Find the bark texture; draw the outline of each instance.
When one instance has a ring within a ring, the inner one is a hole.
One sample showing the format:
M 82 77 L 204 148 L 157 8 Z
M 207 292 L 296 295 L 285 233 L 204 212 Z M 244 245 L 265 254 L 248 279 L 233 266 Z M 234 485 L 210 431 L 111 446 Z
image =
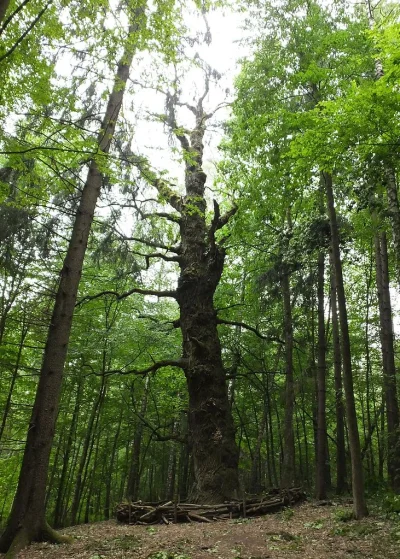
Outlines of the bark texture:
M 218 204 L 214 201 L 214 217 L 210 226 L 206 224 L 205 175 L 202 169 L 205 124 L 210 115 L 203 110 L 204 93 L 195 107 L 189 107 L 195 117 L 195 127 L 190 133 L 182 134 L 176 131 L 181 129 L 175 121 L 174 99 L 169 99 L 169 125 L 175 132 L 185 156 L 185 194 L 182 198 L 168 191 L 167 199 L 174 209 L 179 212 L 179 225 L 181 242 L 178 261 L 180 269 L 176 298 L 180 309 L 180 325 L 183 341 L 183 355 L 186 365 L 184 369 L 187 382 L 189 397 L 188 430 L 194 469 L 195 482 L 190 498 L 204 503 L 219 502 L 236 496 L 239 488 L 238 471 L 238 450 L 235 440 L 235 431 L 222 359 L 220 342 L 217 327 L 217 316 L 214 306 L 214 294 L 222 274 L 225 256 L 225 248 L 216 242 L 215 233 L 226 224 L 233 211 L 224 216 L 220 215 Z M 206 79 L 206 93 L 208 90 L 209 75 Z M 159 190 L 166 194 L 165 189 L 159 185 Z
M 389 483 L 394 491 L 400 492 L 400 451 L 399 428 L 399 409 L 397 397 L 395 357 L 394 348 L 394 337 L 392 317 L 392 312 L 389 283 L 387 241 L 385 232 L 379 232 L 375 236 L 376 279 L 379 305 L 380 329 L 384 385 L 386 409 L 388 454 L 387 461 Z
M 0 539 L 0 552 L 8 552 L 7 557 L 14 557 L 18 550 L 35 540 L 46 540 L 57 542 L 66 540 L 49 527 L 45 519 L 45 496 L 49 461 L 58 409 L 67 350 L 83 263 L 95 208 L 102 184 L 103 176 L 96 161 L 90 163 L 87 179 L 83 189 L 63 267 L 60 273 L 60 278 L 49 328 L 36 396 L 31 417 L 18 485 L 11 513 L 5 530 Z M 136 20 L 129 30 L 131 37 L 129 44 L 118 66 L 113 90 L 109 98 L 98 142 L 99 152 L 108 153 L 114 134 L 115 126 L 121 106 L 134 50 L 132 45 L 144 15 L 143 6 L 135 12 Z
M 336 426 L 336 490 L 337 494 L 342 494 L 348 489 L 345 438 L 344 406 L 343 399 L 343 392 L 342 371 L 341 356 L 340 339 L 338 318 L 335 274 L 331 254 L 331 297 L 332 319 L 332 340 L 333 346 L 334 368 L 335 400 Z
M 353 504 L 355 517 L 359 519 L 368 514 L 364 492 L 363 469 L 354 393 L 350 342 L 345 294 L 339 242 L 339 236 L 333 190 L 332 177 L 329 173 L 323 173 L 326 191 L 328 212 L 331 231 L 332 259 L 334 266 L 336 285 L 342 346 L 343 381 L 345 392 L 345 402 L 351 459 Z
M 281 479 L 281 488 L 288 488 L 293 486 L 295 481 L 295 447 L 293 423 L 294 407 L 294 385 L 293 362 L 293 333 L 291 304 L 289 274 L 287 270 L 285 270 L 282 279 L 282 289 L 284 313 L 285 351 L 285 371 L 286 375 L 285 392 L 285 411 L 283 431 L 283 455 Z
M 327 440 L 326 417 L 326 353 L 325 330 L 324 301 L 324 274 L 325 264 L 324 266 L 325 256 L 321 250 L 318 259 L 318 283 L 317 287 L 318 301 L 318 358 L 317 381 L 317 397 L 318 402 L 317 415 L 317 465 L 316 488 L 316 498 L 321 500 L 326 499 L 327 481 Z

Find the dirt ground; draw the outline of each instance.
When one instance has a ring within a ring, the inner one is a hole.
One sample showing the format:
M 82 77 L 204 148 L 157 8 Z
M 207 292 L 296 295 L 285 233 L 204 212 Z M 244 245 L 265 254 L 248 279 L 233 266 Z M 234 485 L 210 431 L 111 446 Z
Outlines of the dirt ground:
M 339 559 L 349 558 L 378 559 L 400 559 L 400 521 L 389 520 L 382 516 L 373 515 L 359 522 L 345 519 L 351 511 L 351 505 L 317 506 L 311 502 L 279 513 L 249 520 L 230 520 L 204 524 L 195 523 L 191 524 L 144 526 L 129 526 L 110 521 L 78 526 L 66 529 L 64 533 L 73 536 L 76 540 L 70 545 L 57 546 L 46 544 L 35 544 L 18 555 L 19 559 L 65 559 L 74 558 L 97 559 L 250 559 L 278 559 L 282 558 Z

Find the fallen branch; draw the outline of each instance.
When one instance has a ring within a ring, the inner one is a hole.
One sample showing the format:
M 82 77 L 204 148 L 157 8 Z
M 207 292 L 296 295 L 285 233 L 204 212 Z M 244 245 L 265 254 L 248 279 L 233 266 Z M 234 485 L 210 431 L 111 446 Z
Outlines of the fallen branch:
M 139 501 L 131 503 L 120 503 L 116 509 L 116 518 L 121 522 L 131 524 L 140 524 L 196 522 L 210 523 L 213 521 L 258 516 L 279 511 L 283 508 L 305 500 L 305 495 L 301 488 L 292 488 L 287 490 L 272 490 L 264 495 L 212 505 L 205 505 L 194 503 L 175 503 L 171 501 L 166 502 L 146 503 Z

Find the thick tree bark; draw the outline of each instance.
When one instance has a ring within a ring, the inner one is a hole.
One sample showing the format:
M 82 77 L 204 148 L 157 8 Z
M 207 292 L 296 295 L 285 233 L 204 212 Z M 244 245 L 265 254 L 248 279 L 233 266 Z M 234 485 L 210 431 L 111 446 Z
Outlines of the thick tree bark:
M 323 173 L 326 191 L 328 211 L 331 231 L 332 258 L 334 265 L 340 326 L 341 331 L 342 345 L 343 380 L 345 391 L 345 398 L 347 422 L 348 429 L 352 471 L 352 486 L 354 514 L 357 519 L 362 518 L 368 514 L 364 492 L 363 469 L 354 393 L 349 330 L 348 325 L 347 311 L 339 242 L 339 234 L 336 215 L 332 181 L 332 176 L 328 173 Z
M 399 409 L 397 397 L 396 380 L 396 372 L 394 346 L 394 337 L 392 317 L 392 311 L 389 284 L 388 259 L 386 235 L 384 231 L 375 235 L 376 278 L 379 304 L 381 346 L 382 351 L 383 373 L 386 406 L 388 455 L 387 459 L 388 475 L 390 486 L 396 492 L 400 492 L 400 458 Z
M 290 292 L 289 272 L 283 273 L 282 282 L 282 289 L 284 312 L 285 352 L 285 371 L 286 375 L 285 390 L 285 410 L 283 432 L 283 457 L 281 477 L 281 488 L 287 488 L 292 487 L 295 483 L 295 447 L 293 423 L 294 409 L 294 385 L 293 362 L 293 335 L 292 316 Z
M 180 310 L 180 324 L 183 341 L 183 356 L 187 363 L 185 370 L 189 396 L 188 426 L 193 459 L 195 483 L 190 498 L 203 502 L 221 502 L 237 495 L 239 487 L 238 472 L 238 450 L 235 440 L 235 431 L 222 359 L 220 342 L 217 327 L 217 318 L 213 298 L 223 270 L 225 254 L 224 248 L 216 243 L 215 232 L 228 221 L 219 216 L 219 209 L 216 202 L 213 223 L 207 228 L 205 214 L 206 210 L 205 189 L 206 176 L 202 169 L 205 122 L 209 115 L 204 112 L 201 98 L 194 109 L 197 124 L 189 137 L 177 135 L 183 150 L 186 154 L 185 185 L 185 195 L 180 201 L 176 195 L 169 198 L 171 205 L 180 212 L 180 227 L 181 245 L 179 259 L 180 272 L 177 291 L 177 300 Z M 175 118 L 172 114 L 171 128 L 177 129 Z
M 7 557 L 14 557 L 18 551 L 34 540 L 45 540 L 60 542 L 67 540 L 49 527 L 45 519 L 45 496 L 49 461 L 58 410 L 63 374 L 74 311 L 83 263 L 96 205 L 104 177 L 97 163 L 94 159 L 90 164 L 87 179 L 83 189 L 63 267 L 61 271 L 40 374 L 39 382 L 29 426 L 18 486 L 10 516 L 5 530 L 0 539 L 0 552 L 8 552 Z M 114 88 L 109 98 L 98 141 L 99 152 L 105 153 L 109 152 L 127 81 L 134 51 L 135 38 L 144 17 L 144 5 L 135 11 L 136 21 L 130 26 L 130 40 L 117 69 Z
M 326 409 L 326 352 L 325 329 L 324 302 L 324 276 L 325 264 L 324 266 L 325 257 L 324 252 L 320 251 L 318 258 L 318 283 L 317 287 L 318 299 L 318 358 L 317 381 L 318 407 L 317 405 L 317 465 L 316 488 L 316 499 L 326 499 L 327 481 L 326 477 L 327 449 Z
M 331 255 L 331 297 L 332 319 L 332 337 L 333 349 L 334 371 L 335 395 L 336 429 L 336 490 L 337 494 L 342 494 L 348 489 L 347 484 L 347 470 L 346 459 L 345 436 L 344 409 L 343 396 L 342 373 L 340 339 L 338 319 L 335 273 Z

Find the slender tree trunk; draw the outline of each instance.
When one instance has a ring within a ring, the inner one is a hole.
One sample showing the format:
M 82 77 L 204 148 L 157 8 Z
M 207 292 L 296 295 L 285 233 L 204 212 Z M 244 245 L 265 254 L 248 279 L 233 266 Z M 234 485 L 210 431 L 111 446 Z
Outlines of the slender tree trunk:
M 141 419 L 146 414 L 148 397 L 149 383 L 149 377 L 146 377 L 140 411 L 140 416 L 137 421 L 133 440 L 131 460 L 126 492 L 126 498 L 130 501 L 136 501 L 139 493 L 140 471 L 140 458 L 144 424 Z
M 382 354 L 384 386 L 386 405 L 387 431 L 387 444 L 388 448 L 387 459 L 387 463 L 389 482 L 392 489 L 398 493 L 400 490 L 400 445 L 399 422 L 399 410 L 397 398 L 396 381 L 396 373 L 394 349 L 394 339 L 391 303 L 389 285 L 388 259 L 386 234 L 382 232 L 375 235 L 376 277 L 378 294 L 380 321 L 380 330 Z
M 18 351 L 13 371 L 10 385 L 3 414 L 2 421 L 0 427 L 0 443 L 3 436 L 11 406 L 12 396 L 18 375 L 19 367 L 24 347 L 24 343 L 28 332 L 28 328 L 25 321 L 26 317 L 25 311 L 21 327 L 21 336 L 18 348 Z
M 55 485 L 55 479 L 59 464 L 58 464 L 61 451 L 61 447 L 63 446 L 65 437 L 65 432 L 66 430 L 65 425 L 62 428 L 58 438 L 55 442 L 56 449 L 53 463 L 49 477 L 46 491 L 45 506 L 47 511 L 49 501 L 51 500 L 51 496 L 53 489 Z M 70 397 L 67 403 L 69 407 Z
M 389 164 L 385 163 L 385 167 L 384 171 L 388 206 L 388 211 L 390 218 L 392 227 L 393 243 L 395 250 L 395 256 L 397 277 L 398 283 L 400 280 L 400 211 L 398 195 L 398 189 L 396 181 L 396 177 L 394 169 Z
M 80 408 L 83 386 L 83 382 L 81 377 L 79 377 L 77 383 L 77 390 L 74 408 L 70 427 L 66 444 L 66 446 L 63 458 L 63 464 L 59 484 L 54 514 L 54 524 L 56 528 L 62 526 L 62 517 L 63 505 L 66 489 L 66 481 L 70 457 L 74 440 L 76 436 L 76 430 Z
M 262 419 L 260 424 L 258 427 L 258 434 L 255 448 L 253 453 L 253 457 L 251 470 L 250 475 L 250 492 L 257 494 L 261 491 L 261 477 L 260 473 L 261 459 L 261 451 L 262 445 L 265 435 L 266 426 L 266 422 L 265 407 L 264 408 Z
M 74 495 L 71 510 L 71 524 L 73 525 L 77 523 L 79 506 L 81 501 L 82 493 L 85 483 L 85 472 L 87 470 L 90 460 L 92 447 L 101 408 L 103 402 L 105 397 L 106 387 L 104 372 L 103 370 L 102 382 L 100 389 L 92 408 L 86 429 L 81 458 L 79 464 L 75 486 Z
M 346 458 L 345 435 L 344 410 L 343 396 L 342 373 L 340 339 L 337 308 L 336 283 L 332 257 L 331 253 L 331 297 L 332 319 L 332 332 L 333 348 L 334 370 L 335 394 L 336 428 L 336 490 L 337 494 L 343 494 L 347 489 L 347 473 Z
M 177 456 L 177 443 L 171 440 L 170 445 L 170 450 L 168 460 L 167 477 L 167 481 L 165 491 L 165 495 L 167 502 L 173 499 L 175 494 L 176 480 Z M 172 432 L 173 434 L 177 434 L 177 430 L 178 426 L 177 424 L 177 420 L 175 419 Z
M 333 261 L 335 274 L 338 306 L 342 343 L 343 381 L 345 392 L 346 413 L 349 436 L 349 442 L 351 458 L 352 474 L 352 485 L 354 514 L 357 519 L 362 518 L 368 514 L 364 492 L 363 469 L 354 393 L 349 330 L 348 325 L 347 310 L 343 278 L 342 266 L 339 243 L 339 236 L 333 192 L 332 177 L 329 173 L 323 173 L 326 189 L 328 212 L 331 230 L 332 257 Z
M 100 433 L 96 438 L 93 465 L 91 471 L 90 480 L 88 486 L 86 500 L 84 523 L 88 524 L 90 520 L 90 515 L 91 509 L 93 513 L 93 503 L 92 503 L 95 484 L 95 474 L 97 469 L 98 457 L 99 446 L 101 435 L 100 437 Z
M 383 177 L 386 188 L 388 212 L 391 223 L 394 249 L 397 275 L 397 281 L 400 282 L 400 206 L 398 196 L 398 190 L 395 170 L 390 160 L 383 160 Z M 375 27 L 375 20 L 374 7 L 371 0 L 365 0 L 369 21 L 369 25 L 372 31 Z M 375 60 L 375 78 L 378 81 L 384 77 L 384 68 L 381 60 L 378 56 Z
M 372 367 L 370 351 L 370 341 L 369 337 L 370 325 L 370 291 L 373 265 L 372 258 L 369 259 L 371 263 L 368 275 L 366 279 L 366 308 L 365 331 L 365 346 L 366 368 L 366 427 L 368 434 L 373 433 L 371 418 L 371 411 L 370 407 L 371 397 L 371 383 Z M 374 466 L 374 453 L 372 447 L 368 453 L 368 463 L 369 477 L 374 479 L 375 475 Z M 365 441 L 367 442 L 367 437 L 365 437 Z M 370 435 L 372 439 L 372 434 Z
M 111 495 L 112 481 L 114 473 L 114 466 L 117 450 L 122 421 L 123 413 L 123 406 L 121 406 L 117 427 L 117 430 L 114 437 L 114 442 L 112 447 L 110 459 L 109 466 L 106 470 L 106 476 L 105 485 L 106 491 L 105 491 L 104 514 L 104 518 L 108 520 L 110 518 L 111 500 Z
M 189 447 L 187 442 L 181 445 L 179 456 L 179 464 L 178 468 L 179 472 L 177 491 L 180 500 L 186 499 L 188 492 L 188 485 L 190 456 Z M 182 434 L 187 434 L 187 418 L 185 413 L 182 413 L 181 418 L 181 423 L 180 430 Z
M 11 513 L 5 530 L 0 539 L 0 552 L 7 552 L 7 559 L 15 556 L 19 550 L 34 540 L 66 541 L 66 538 L 59 535 L 49 527 L 45 519 L 45 495 L 50 454 L 54 433 L 61 391 L 63 374 L 73 317 L 85 254 L 96 204 L 101 190 L 103 175 L 97 163 L 94 159 L 90 164 L 87 179 L 83 189 L 63 267 L 61 271 L 40 374 L 39 382 L 34 403 L 18 485 Z M 109 152 L 122 102 L 131 63 L 133 59 L 135 39 L 144 19 L 144 6 L 142 5 L 133 13 L 136 20 L 130 27 L 130 40 L 117 69 L 115 84 L 109 98 L 98 141 L 99 152 L 105 153 Z
M 323 252 L 320 252 L 318 258 L 318 284 L 317 288 L 318 296 L 318 363 L 317 386 L 318 401 L 317 412 L 317 464 L 316 499 L 326 499 L 327 482 L 326 477 L 327 449 L 326 410 L 326 350 L 325 331 L 324 300 L 324 286 L 325 256 Z
M 276 462 L 275 443 L 273 425 L 271 400 L 269 379 L 267 377 L 265 399 L 266 397 L 266 404 L 268 412 L 268 425 L 269 429 L 270 449 L 271 459 L 272 473 L 273 481 L 276 487 L 278 486 L 278 477 L 277 473 Z
M 300 412 L 298 408 L 296 408 L 295 417 L 296 415 L 296 437 L 297 441 L 298 455 L 299 473 L 300 479 L 304 479 L 303 464 L 303 457 L 301 441 L 300 430 L 300 422 L 299 415 L 300 417 Z
M 285 407 L 283 439 L 283 458 L 281 478 L 281 488 L 288 488 L 294 485 L 295 481 L 295 447 L 293 423 L 294 409 L 294 386 L 293 363 L 293 336 L 292 315 L 290 293 L 289 273 L 285 272 L 282 278 L 282 288 L 284 312 L 285 352 L 285 371 L 286 375 L 285 394 Z
M 385 396 L 386 395 L 382 394 L 382 408 L 383 412 L 380 417 L 381 422 L 381 426 L 380 430 L 381 434 L 381 442 L 379 458 L 379 479 L 383 481 L 384 479 L 384 472 L 385 450 L 385 421 L 384 412 L 386 408 L 385 403 Z

